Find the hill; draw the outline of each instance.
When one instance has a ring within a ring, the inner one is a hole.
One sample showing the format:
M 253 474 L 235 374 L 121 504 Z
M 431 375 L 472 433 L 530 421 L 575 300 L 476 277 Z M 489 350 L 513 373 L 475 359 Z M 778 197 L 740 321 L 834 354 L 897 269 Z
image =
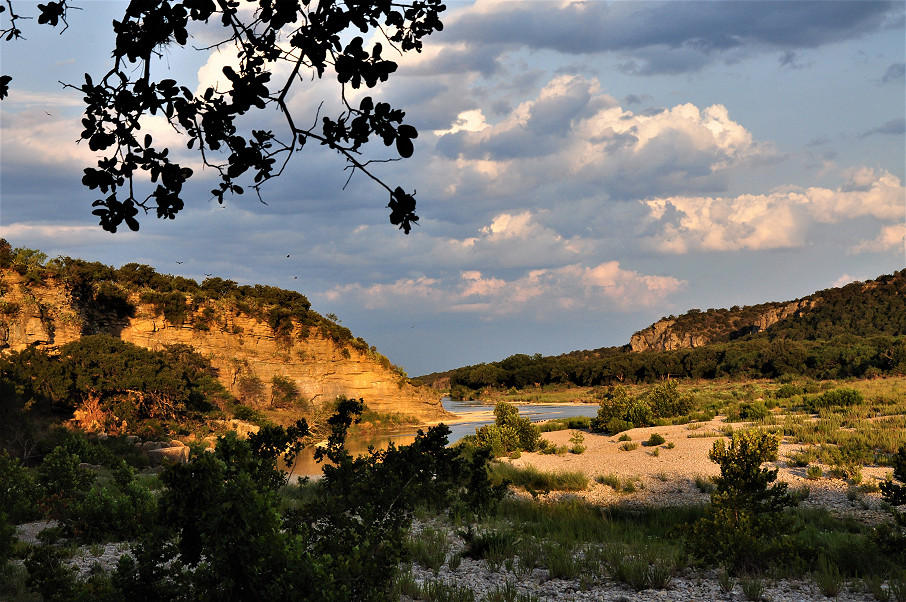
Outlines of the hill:
M 632 336 L 629 345 L 634 352 L 691 348 L 731 341 L 762 333 L 769 338 L 781 338 L 791 340 L 828 340 L 841 335 L 867 336 L 888 335 L 896 336 L 906 334 L 906 269 L 865 282 L 854 282 L 842 287 L 826 289 L 800 299 L 725 309 L 691 310 L 680 316 L 664 318 Z
M 451 388 L 455 396 L 472 396 L 473 392 L 490 387 L 518 388 L 548 384 L 595 386 L 623 382 L 650 382 L 669 377 L 710 378 L 774 378 L 787 374 L 823 378 L 863 377 L 906 372 L 906 269 L 872 280 L 819 291 L 801 299 L 725 309 L 691 310 L 680 316 L 669 316 L 634 334 L 628 345 L 575 352 L 547 357 L 518 354 L 500 361 L 459 368 L 418 378 L 423 383 Z
M 424 422 L 445 416 L 438 394 L 409 382 L 405 373 L 372 347 L 332 319 L 311 310 L 309 300 L 300 293 L 262 285 L 244 286 L 219 278 L 209 278 L 201 283 L 183 277 L 157 273 L 150 265 L 128 264 L 119 268 L 67 257 L 49 260 L 39 251 L 12 248 L 5 240 L 0 240 L 0 351 L 7 359 L 26 350 L 56 356 L 63 348 L 89 336 L 106 336 L 156 353 L 183 348 L 207 362 L 223 387 L 242 404 L 256 410 L 268 410 L 282 393 L 293 391 L 312 408 L 341 396 L 363 399 L 374 412 L 402 414 Z

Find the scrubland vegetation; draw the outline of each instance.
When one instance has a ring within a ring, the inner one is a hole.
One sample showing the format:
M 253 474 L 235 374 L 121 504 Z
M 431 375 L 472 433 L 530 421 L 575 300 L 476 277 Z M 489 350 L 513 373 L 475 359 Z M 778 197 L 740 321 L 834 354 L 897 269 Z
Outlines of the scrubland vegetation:
M 635 589 L 666 588 L 678 574 L 718 568 L 726 581 L 757 591 L 773 578 L 810 579 L 824 591 L 859 588 L 880 600 L 900 600 L 906 586 L 906 518 L 897 508 L 906 499 L 906 446 L 899 423 L 885 418 L 903 414 L 902 379 L 882 382 L 815 385 L 805 381 L 745 383 L 696 393 L 671 384 L 614 395 L 619 399 L 663 400 L 665 393 L 686 399 L 683 416 L 657 415 L 662 423 L 762 402 L 768 413 L 744 422 L 739 412 L 731 437 L 717 436 L 710 457 L 720 468 L 706 506 L 670 507 L 593 506 L 578 500 L 544 503 L 501 495 L 508 484 L 538 496 L 550 491 L 581 491 L 590 485 L 582 473 L 551 473 L 490 461 L 490 456 L 543 448 L 541 429 L 504 403 L 498 405 L 495 423 L 457 446 L 447 448 L 443 426 L 418 438 L 414 444 L 351 459 L 343 445 L 348 429 L 364 409 L 356 402 L 343 402 L 330 420 L 330 445 L 319 454 L 330 461 L 318 483 L 290 484 L 276 466 L 279 455 L 296 452 L 308 428 L 303 422 L 288 429 L 271 425 L 244 441 L 227 435 L 211 453 L 195 448 L 189 465 L 170 465 L 158 474 L 142 474 L 143 458 L 124 437 L 95 438 L 56 428 L 25 464 L 4 451 L 0 457 L 0 539 L 4 595 L 21 600 L 242 599 L 253 590 L 272 599 L 395 599 L 404 593 L 417 599 L 475 599 L 468 589 L 440 579 L 416 583 L 406 567 L 412 562 L 435 571 L 446 565 L 454 574 L 463 557 L 480 560 L 514 584 L 536 568 L 546 569 L 550 578 L 576 579 L 589 588 L 609 580 Z M 877 524 L 867 524 L 820 509 L 797 507 L 797 496 L 776 480 L 777 447 L 781 438 L 802 443 L 802 455 L 815 454 L 812 461 L 840 469 L 839 478 L 853 479 L 864 462 L 891 466 L 890 480 L 880 485 L 890 516 Z M 125 555 L 113 569 L 79 576 L 65 563 L 76 547 L 96 545 L 122 541 Z M 16 542 L 12 525 L 41 518 L 57 521 L 34 546 Z M 619 492 L 636 491 L 634 480 L 603 474 L 597 480 Z M 435 531 L 410 534 L 413 516 Z M 650 447 L 666 444 L 654 434 L 641 441 Z M 605 413 L 616 407 L 608 396 L 600 404 Z M 451 542 L 458 539 L 463 551 L 456 552 Z
M 771 579 L 808 579 L 829 597 L 849 588 L 881 601 L 906 599 L 906 359 L 903 333 L 880 335 L 876 311 L 853 338 L 787 340 L 732 337 L 710 349 L 652 355 L 605 352 L 582 368 L 526 355 L 463 371 L 450 384 L 496 402 L 495 421 L 450 448 L 442 425 L 418 436 L 413 444 L 351 457 L 344 446 L 348 432 L 404 424 L 405 416 L 377 415 L 352 399 L 311 407 L 288 378 L 239 382 L 239 400 L 219 385 L 206 359 L 179 345 L 155 353 L 103 335 L 86 336 L 52 356 L 30 349 L 0 358 L 0 598 L 15 600 L 399 600 L 476 600 L 475 592 L 454 582 L 464 558 L 479 561 L 501 578 L 486 600 L 538 600 L 518 584 L 539 568 L 547 579 L 569 579 L 588 589 L 609 581 L 631 589 L 668 588 L 677 575 L 717 573 L 725 592 L 737 585 L 748 599 L 757 600 Z M 219 320 L 214 295 L 269 321 L 279 335 L 287 310 L 297 322 L 310 312 L 303 298 L 211 280 L 199 285 L 129 266 L 116 270 L 67 258 L 49 262 L 27 250 L 0 249 L 0 259 L 35 285 L 49 278 L 65 280 L 97 309 L 126 317 L 136 294 L 175 321 L 184 307 L 196 325 Z M 594 432 L 611 436 L 629 453 L 656 455 L 674 446 L 653 428 L 634 440 L 629 429 L 687 424 L 688 437 L 713 437 L 710 458 L 721 470 L 715 479 L 689 475 L 710 502 L 694 506 L 591 505 L 576 497 L 540 502 L 547 492 L 578 492 L 604 484 L 624 498 L 644 495 L 643 483 L 627 475 L 545 471 L 500 460 L 532 453 L 582 454 Z M 847 481 L 854 505 L 865 492 L 883 498 L 881 517 L 871 522 L 800 504 L 808 490 L 792 490 L 777 480 L 776 462 L 795 464 L 815 487 L 830 478 Z M 324 462 L 323 479 L 291 483 L 278 465 L 311 442 L 314 429 L 329 444 L 315 453 Z M 513 404 L 526 401 L 594 403 L 598 415 L 533 424 Z M 190 462 L 151 470 L 135 441 L 174 437 L 190 443 Z M 112 545 L 121 558 L 111 567 L 78 572 L 71 564 L 76 553 L 100 556 Z M 259 424 L 260 432 L 242 440 L 219 425 L 231 417 Z M 35 544 L 16 540 L 16 524 L 50 520 Z M 307 421 L 274 424 L 264 407 L 306 416 Z M 863 482 L 861 472 L 865 466 L 889 467 L 885 482 Z M 552 445 L 543 433 L 572 428 L 569 445 Z M 778 457 L 779 441 L 798 446 L 792 457 Z M 412 566 L 432 571 L 433 577 L 416 581 Z M 818 321 L 807 332 L 828 334 L 828 321 Z M 721 428 L 695 428 L 718 415 Z M 6 305 L 0 311 L 9 317 L 21 309 Z M 528 493 L 505 496 L 509 488 Z

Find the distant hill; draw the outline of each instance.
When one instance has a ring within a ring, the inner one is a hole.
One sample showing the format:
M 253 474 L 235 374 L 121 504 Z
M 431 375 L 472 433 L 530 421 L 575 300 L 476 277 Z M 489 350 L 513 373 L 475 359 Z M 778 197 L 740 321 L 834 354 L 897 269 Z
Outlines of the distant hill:
M 691 310 L 681 315 L 667 317 L 634 334 L 626 346 L 572 352 L 548 357 L 517 354 L 501 361 L 459 368 L 418 378 L 422 383 L 461 391 L 495 387 L 517 387 L 556 383 L 590 386 L 620 382 L 643 382 L 668 377 L 712 378 L 717 377 L 775 377 L 785 374 L 797 374 L 820 378 L 863 377 L 893 372 L 906 374 L 906 269 L 868 281 L 820 291 L 801 299 L 725 309 Z
M 896 336 L 906 334 L 906 269 L 865 282 L 854 282 L 843 287 L 826 289 L 795 301 L 769 303 L 726 309 L 691 310 L 680 316 L 665 318 L 631 336 L 630 347 L 632 351 L 670 350 L 699 347 L 709 344 L 727 342 L 755 335 L 801 341 L 828 340 L 841 335 L 867 336 L 886 335 Z

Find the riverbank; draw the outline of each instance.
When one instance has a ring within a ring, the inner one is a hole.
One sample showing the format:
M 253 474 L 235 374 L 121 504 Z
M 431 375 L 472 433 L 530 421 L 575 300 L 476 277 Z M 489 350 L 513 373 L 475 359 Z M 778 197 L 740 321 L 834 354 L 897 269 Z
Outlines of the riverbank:
M 541 497 L 542 500 L 576 496 L 592 504 L 606 505 L 664 506 L 708 503 L 710 478 L 720 473 L 718 466 L 709 460 L 708 454 L 717 438 L 746 427 L 745 423 L 728 424 L 723 417 L 719 416 L 708 422 L 631 429 L 616 436 L 569 429 L 542 433 L 543 437 L 556 446 L 569 446 L 574 433 L 581 432 L 586 450 L 580 454 L 567 453 L 562 455 L 523 452 L 517 459 L 499 459 L 519 467 L 531 466 L 543 472 L 578 471 L 590 479 L 589 490 L 567 494 L 554 492 Z M 778 459 L 773 465 L 778 469 L 778 481 L 784 482 L 803 499 L 803 507 L 823 507 L 840 516 L 845 515 L 873 523 L 886 517 L 877 485 L 890 475 L 890 467 L 867 466 L 861 467 L 861 481 L 857 488 L 843 479 L 826 476 L 834 473 L 832 467 L 815 464 L 821 468 L 821 476 L 810 479 L 805 467 L 796 466 L 795 457 L 804 447 L 800 444 L 781 442 Z M 633 485 L 616 490 L 613 486 L 599 483 L 596 479 Z M 657 445 L 645 445 L 654 433 L 663 437 L 664 443 Z

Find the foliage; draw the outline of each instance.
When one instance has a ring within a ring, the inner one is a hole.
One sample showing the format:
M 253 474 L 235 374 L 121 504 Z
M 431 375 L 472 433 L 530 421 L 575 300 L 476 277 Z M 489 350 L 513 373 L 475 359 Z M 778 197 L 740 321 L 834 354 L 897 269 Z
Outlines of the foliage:
M 784 512 L 785 508 L 793 505 L 785 483 L 770 484 L 776 480 L 777 469 L 761 468 L 764 463 L 776 460 L 780 440 L 773 434 L 751 430 L 734 433 L 728 447 L 722 438 L 714 443 L 709 458 L 720 466 L 721 474 L 714 478 L 715 489 L 711 494 L 711 503 L 706 516 L 694 525 L 686 540 L 687 548 L 696 559 L 709 565 L 719 564 L 738 572 L 748 569 L 760 569 L 788 552 L 789 534 L 793 531 L 791 522 Z
M 582 454 L 587 448 L 584 444 L 584 434 L 580 431 L 575 431 L 570 438 L 571 445 L 570 452 L 576 454 Z
M 906 374 L 906 310 L 902 301 L 906 288 L 906 269 L 871 281 L 818 292 L 808 299 L 821 299 L 808 310 L 782 320 L 763 332 L 752 333 L 752 319 L 780 304 L 774 304 L 729 310 L 690 311 L 688 323 L 682 316 L 671 327 L 681 332 L 709 333 L 709 343 L 695 348 L 664 351 L 631 352 L 629 346 L 579 351 L 554 357 L 518 354 L 496 362 L 459 368 L 433 377 L 449 377 L 453 394 L 465 398 L 474 390 L 492 388 L 507 389 L 561 383 L 585 387 L 641 383 L 655 383 L 673 378 L 775 378 L 792 375 L 823 379 L 874 376 L 886 374 Z M 793 384 L 780 389 L 778 397 L 784 398 L 803 393 Z M 624 413 L 618 405 L 600 425 Z
M 692 397 L 687 394 L 679 394 L 677 381 L 671 379 L 654 386 L 644 397 L 632 397 L 623 385 L 614 386 L 602 396 L 597 416 L 592 422 L 592 431 L 615 433 L 632 428 L 652 425 L 655 420 L 687 414 L 692 408 Z
M 808 398 L 805 405 L 808 410 L 812 412 L 816 412 L 823 408 L 836 407 L 850 407 L 859 405 L 863 403 L 864 399 L 861 393 L 857 390 L 850 388 L 840 388 L 825 392 L 813 397 Z
M 229 395 L 216 380 L 210 362 L 184 345 L 171 345 L 160 351 L 151 351 L 106 335 L 90 335 L 62 346 L 58 357 L 32 348 L 0 358 L 0 376 L 7 378 L 18 388 L 25 403 L 83 411 L 82 423 L 87 427 L 115 433 L 125 428 L 136 429 L 144 419 L 185 420 L 213 407 L 210 398 Z
M 271 380 L 271 404 L 273 407 L 282 408 L 292 407 L 302 400 L 299 388 L 294 381 L 286 377 L 279 375 L 274 375 Z
M 477 510 L 475 491 L 492 492 L 485 466 L 487 455 L 476 454 L 471 463 L 446 445 L 447 427 L 439 426 L 417 436 L 413 445 L 372 452 L 355 459 L 344 448 L 346 433 L 365 405 L 360 401 L 342 400 L 328 422 L 331 429 L 327 447 L 315 454 L 319 460 L 330 460 L 310 495 L 282 513 L 279 492 L 286 484 L 286 475 L 278 470 L 278 459 L 288 462 L 297 454 L 308 426 L 302 420 L 288 429 L 271 425 L 242 441 L 233 434 L 220 438 L 213 453 L 195 451 L 188 464 L 168 466 L 160 477 L 166 486 L 159 503 L 159 530 L 150 529 L 135 550 L 135 560 L 122 559 L 113 581 L 119 592 L 147 599 L 237 600 L 242 599 L 292 600 L 365 600 L 386 598 L 393 586 L 398 565 L 406 556 L 406 537 L 416 502 L 449 509 L 463 493 L 463 502 Z
M 97 484 L 82 495 L 73 496 L 59 517 L 60 523 L 66 535 L 74 538 L 81 542 L 95 542 L 132 540 L 149 529 L 155 516 L 156 504 L 149 489 L 137 481 L 133 470 L 123 463 L 114 473 L 113 483 L 101 486 Z
M 902 445 L 899 449 L 893 461 L 894 469 L 894 478 L 901 482 L 899 484 L 892 481 L 883 481 L 879 486 L 882 492 L 882 496 L 885 501 L 893 506 L 898 506 L 906 504 L 906 445 Z
M 661 445 L 666 441 L 664 437 L 657 433 L 652 433 L 649 438 L 645 443 L 646 446 L 652 447 L 656 446 Z
M 366 51 L 364 39 L 376 34 L 397 52 L 421 51 L 423 37 L 443 28 L 439 16 L 446 7 L 437 0 L 413 0 L 407 3 L 318 3 L 292 1 L 259 4 L 253 11 L 244 11 L 235 3 L 218 4 L 210 0 L 185 0 L 181 2 L 132 2 L 126 7 L 122 19 L 114 21 L 115 44 L 111 69 L 97 78 L 85 73 L 84 84 L 65 84 L 83 94 L 86 106 L 81 137 L 92 151 L 103 153 L 95 168 L 85 168 L 82 184 L 104 195 L 92 204 L 103 228 L 114 233 L 124 222 L 132 230 L 139 230 L 138 211 L 155 211 L 158 218 L 172 219 L 184 208 L 183 187 L 194 171 L 172 160 L 169 147 L 156 144 L 150 134 L 140 135 L 142 117 L 160 114 L 191 149 L 197 149 L 204 165 L 216 171 L 221 182 L 210 192 L 222 204 L 225 194 L 243 194 L 246 178 L 257 193 L 263 184 L 282 173 L 292 156 L 313 141 L 341 155 L 353 170 L 361 171 L 389 192 L 390 221 L 408 233 L 416 221 L 414 197 L 399 187 L 392 189 L 371 172 L 370 161 L 360 158 L 363 147 L 376 137 L 403 158 L 411 157 L 417 130 L 403 121 L 406 113 L 368 95 L 352 106 L 349 89 L 371 88 L 389 78 L 398 64 L 382 57 L 383 45 L 379 42 Z M 229 84 L 195 93 L 172 78 L 153 79 L 161 70 L 153 67 L 165 46 L 169 55 L 188 46 L 190 30 L 201 25 L 218 30 L 216 47 L 230 47 L 238 53 L 239 65 L 222 68 Z M 336 73 L 341 111 L 333 118 L 317 110 L 316 119 L 297 113 L 287 95 L 304 80 L 323 78 L 327 69 Z M 68 0 L 60 0 L 38 5 L 38 23 L 67 28 Z M 245 127 L 249 113 L 277 109 L 285 120 L 282 133 Z M 10 23 L 0 33 L 7 41 L 26 38 L 18 24 L 19 16 L 9 1 Z M 0 76 L 0 100 L 7 94 L 10 76 Z
M 495 424 L 482 426 L 476 429 L 476 436 L 478 445 L 490 449 L 493 457 L 501 457 L 515 451 L 534 451 L 538 448 L 540 440 L 540 431 L 537 425 L 532 424 L 528 418 L 520 417 L 518 407 L 503 401 L 499 401 L 494 408 Z
M 40 493 L 35 482 L 30 473 L 20 463 L 17 459 L 11 457 L 6 450 L 0 450 L 0 513 L 14 525 L 37 519 L 37 503 Z

